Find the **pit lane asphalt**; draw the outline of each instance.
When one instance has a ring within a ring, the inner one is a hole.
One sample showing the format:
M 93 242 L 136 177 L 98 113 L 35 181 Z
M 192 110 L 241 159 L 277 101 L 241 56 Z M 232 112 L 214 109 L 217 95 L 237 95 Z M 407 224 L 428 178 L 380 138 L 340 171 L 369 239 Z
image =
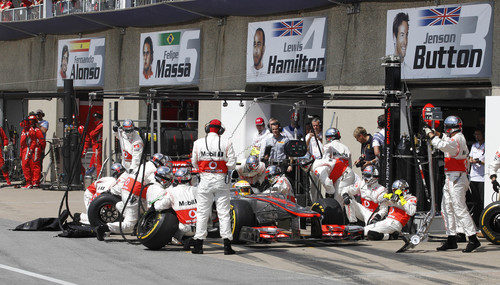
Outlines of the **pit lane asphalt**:
M 169 245 L 160 251 L 150 251 L 139 245 L 132 245 L 125 242 L 118 236 L 113 236 L 106 242 L 100 242 L 93 238 L 76 239 L 58 238 L 56 232 L 17 232 L 8 230 L 23 222 L 40 217 L 53 217 L 57 215 L 57 211 L 63 192 L 55 191 L 25 190 L 11 188 L 0 188 L 0 284 L 86 284 L 90 283 L 105 284 L 217 284 L 233 282 L 240 284 L 272 283 L 295 284 L 333 284 L 378 284 L 392 282 L 399 284 L 411 284 L 417 282 L 424 284 L 500 284 L 500 248 L 481 239 L 483 246 L 476 252 L 467 255 L 460 251 L 436 252 L 437 242 L 427 242 L 406 253 L 395 254 L 396 250 L 402 245 L 402 241 L 343 243 L 310 242 L 278 243 L 267 245 L 235 245 L 238 255 L 224 256 L 219 239 L 207 239 L 204 255 L 193 255 L 176 246 Z M 70 191 L 69 196 L 70 209 L 75 213 L 83 209 L 83 191 Z M 29 276 L 27 272 L 41 275 L 37 277 Z M 12 268 L 26 271 L 13 271 Z M 458 246 L 463 249 L 465 243 Z M 43 277 L 52 278 L 48 281 Z

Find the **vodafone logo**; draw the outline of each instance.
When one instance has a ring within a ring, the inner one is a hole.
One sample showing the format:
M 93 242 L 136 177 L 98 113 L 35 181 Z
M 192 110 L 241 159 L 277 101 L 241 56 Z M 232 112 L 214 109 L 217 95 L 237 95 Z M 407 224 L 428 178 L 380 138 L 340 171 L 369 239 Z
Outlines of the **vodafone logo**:
M 363 203 L 364 207 L 369 208 L 370 206 L 370 202 L 367 200 L 366 199 Z
M 210 169 L 211 169 L 213 170 L 217 168 L 217 162 L 213 161 L 211 161 L 208 165 Z
M 196 216 L 196 210 L 192 209 L 188 212 L 189 217 L 191 218 L 195 218 Z
M 394 212 L 394 208 L 391 207 L 389 213 L 389 214 L 393 214 Z

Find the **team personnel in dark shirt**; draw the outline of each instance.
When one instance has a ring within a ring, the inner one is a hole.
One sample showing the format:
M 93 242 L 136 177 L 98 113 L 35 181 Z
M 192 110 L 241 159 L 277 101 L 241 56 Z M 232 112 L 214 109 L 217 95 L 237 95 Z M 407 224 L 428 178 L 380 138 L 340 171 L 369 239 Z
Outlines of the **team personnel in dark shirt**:
M 374 165 L 377 163 L 378 159 L 374 152 L 373 145 L 373 136 L 367 133 L 365 128 L 361 127 L 357 127 L 353 133 L 354 138 L 361 144 L 361 156 L 355 163 L 356 167 L 361 167 L 362 169 L 369 165 Z

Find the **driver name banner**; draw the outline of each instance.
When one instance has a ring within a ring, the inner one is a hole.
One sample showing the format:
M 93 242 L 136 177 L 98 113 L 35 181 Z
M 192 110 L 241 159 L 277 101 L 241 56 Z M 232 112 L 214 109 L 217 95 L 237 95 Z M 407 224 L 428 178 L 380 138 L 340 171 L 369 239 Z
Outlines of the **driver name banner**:
M 73 79 L 73 87 L 102 87 L 104 83 L 105 38 L 77 38 L 79 39 L 58 40 L 58 54 L 57 87 L 64 87 L 63 79 Z
M 487 78 L 492 76 L 492 57 L 493 11 L 491 3 L 480 3 L 478 4 L 457 4 L 387 11 L 386 51 L 387 55 L 393 54 L 398 55 L 402 58 L 402 79 L 443 79 L 466 78 Z
M 326 17 L 306 17 L 300 18 L 248 23 L 246 67 L 246 81 L 251 83 L 256 82 L 275 82 L 320 81 L 326 79 L 327 62 L 326 61 Z
M 182 29 L 184 30 L 166 31 L 141 34 L 139 72 L 139 82 L 140 86 L 177 85 L 184 85 L 197 84 L 199 80 L 200 52 L 200 29 Z

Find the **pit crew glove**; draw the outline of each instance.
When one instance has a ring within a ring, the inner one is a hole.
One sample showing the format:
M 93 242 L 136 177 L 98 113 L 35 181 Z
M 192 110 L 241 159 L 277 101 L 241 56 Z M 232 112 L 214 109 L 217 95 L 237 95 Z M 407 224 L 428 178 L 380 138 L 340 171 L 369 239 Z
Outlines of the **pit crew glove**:
M 8 146 L 4 146 L 3 149 L 5 152 L 8 150 Z
M 345 205 L 349 205 L 350 203 L 350 199 L 351 199 L 349 195 L 346 193 L 345 193 L 342 195 L 343 199 Z
M 432 135 L 433 133 L 432 129 L 428 128 L 430 127 L 424 127 L 424 131 L 426 136 L 429 137 L 431 133 Z
M 375 214 L 373 218 L 369 221 L 369 224 L 372 224 L 377 222 L 381 220 L 382 220 L 382 218 L 379 214 Z

